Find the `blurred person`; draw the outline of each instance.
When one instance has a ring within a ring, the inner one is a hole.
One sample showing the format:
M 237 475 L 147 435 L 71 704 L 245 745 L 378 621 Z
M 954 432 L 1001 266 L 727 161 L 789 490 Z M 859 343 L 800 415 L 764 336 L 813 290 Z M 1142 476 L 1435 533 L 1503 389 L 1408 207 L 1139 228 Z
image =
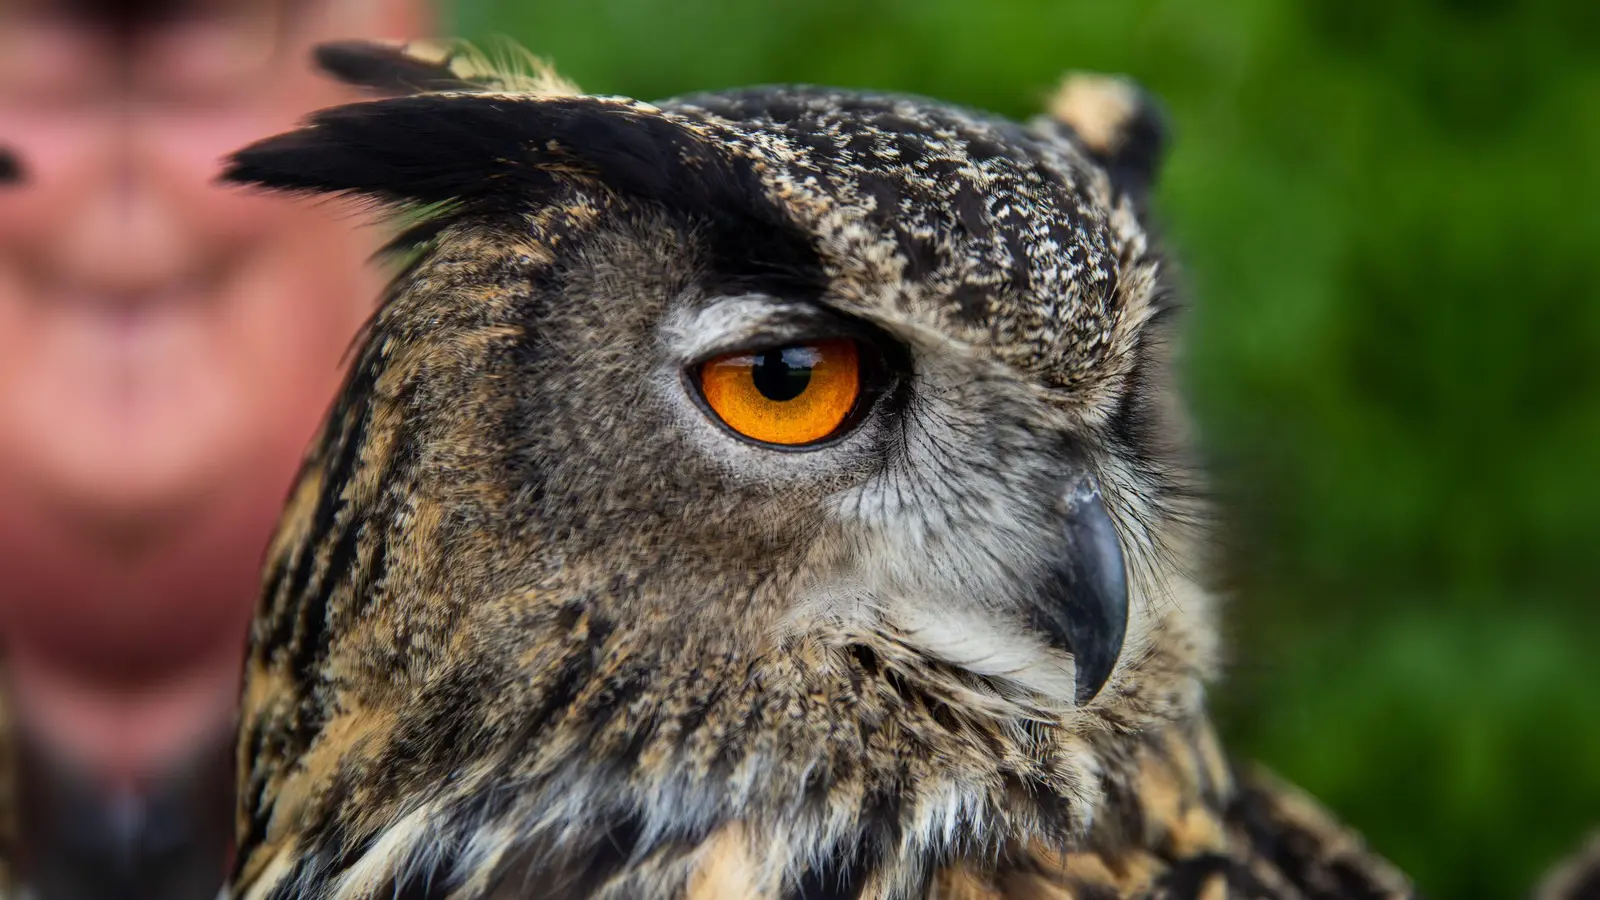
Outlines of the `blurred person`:
M 73 897 L 211 898 L 222 881 L 232 827 L 230 738 L 244 632 L 254 603 L 262 552 L 304 448 L 338 385 L 342 355 L 379 293 L 382 274 L 368 264 L 383 236 L 341 207 L 251 194 L 212 183 L 222 156 L 256 138 L 285 130 L 312 110 L 355 98 L 307 65 L 315 42 L 348 37 L 416 37 L 431 26 L 424 0 L 0 0 L 0 142 L 11 151 L 23 178 L 0 192 L 0 636 L 24 787 L 18 867 L 40 900 Z

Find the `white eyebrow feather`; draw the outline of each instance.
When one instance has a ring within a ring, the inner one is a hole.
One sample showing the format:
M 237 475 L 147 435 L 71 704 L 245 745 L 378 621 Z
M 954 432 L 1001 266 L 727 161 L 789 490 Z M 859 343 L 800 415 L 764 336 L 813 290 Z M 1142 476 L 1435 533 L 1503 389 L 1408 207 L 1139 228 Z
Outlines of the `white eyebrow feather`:
M 762 294 L 747 294 L 714 299 L 697 307 L 683 305 L 674 310 L 662 325 L 661 335 L 669 354 L 683 360 L 693 360 L 726 349 L 732 349 L 740 342 L 801 319 L 820 319 L 823 315 L 815 306 Z

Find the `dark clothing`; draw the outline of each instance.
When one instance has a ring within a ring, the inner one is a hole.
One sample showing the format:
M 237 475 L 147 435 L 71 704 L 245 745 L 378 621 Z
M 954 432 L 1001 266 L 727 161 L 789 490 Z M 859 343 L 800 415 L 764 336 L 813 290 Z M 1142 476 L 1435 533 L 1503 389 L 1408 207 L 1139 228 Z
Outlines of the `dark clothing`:
M 219 742 L 173 775 L 142 790 L 111 791 L 62 765 L 24 747 L 21 770 L 20 874 L 32 900 L 214 900 L 222 886 L 232 841 L 232 742 Z

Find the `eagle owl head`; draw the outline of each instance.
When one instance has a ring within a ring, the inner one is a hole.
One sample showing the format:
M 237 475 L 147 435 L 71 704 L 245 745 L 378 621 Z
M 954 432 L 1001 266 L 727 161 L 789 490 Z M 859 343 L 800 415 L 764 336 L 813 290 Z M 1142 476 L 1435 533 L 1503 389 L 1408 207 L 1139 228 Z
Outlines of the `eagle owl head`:
M 244 687 L 237 897 L 771 897 L 921 897 L 943 866 L 1014 858 L 1028 841 L 1070 849 L 1117 825 L 1107 811 L 1143 736 L 1198 721 L 1213 652 L 1211 603 L 1196 577 L 1200 508 L 1170 377 L 1174 295 L 1144 212 L 1161 153 L 1162 122 L 1145 95 L 1120 79 L 1069 78 L 1047 117 L 1020 124 L 919 98 L 803 87 L 754 88 L 654 102 L 582 94 L 547 73 L 510 75 L 449 49 L 352 43 L 322 49 L 323 67 L 390 96 L 318 113 L 303 129 L 257 143 L 232 157 L 229 180 L 283 191 L 353 195 L 410 215 L 396 249 L 408 258 L 359 344 L 347 381 L 307 459 L 270 552 Z

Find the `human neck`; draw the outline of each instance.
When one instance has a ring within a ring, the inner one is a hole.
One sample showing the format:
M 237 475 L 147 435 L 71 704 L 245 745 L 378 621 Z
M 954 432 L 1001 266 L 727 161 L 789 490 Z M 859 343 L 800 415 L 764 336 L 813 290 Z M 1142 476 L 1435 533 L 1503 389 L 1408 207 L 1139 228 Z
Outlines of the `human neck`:
M 134 790 L 144 789 L 213 744 L 233 721 L 241 648 L 230 646 L 159 672 L 139 673 L 137 677 L 91 669 L 35 652 L 25 643 L 8 648 L 6 666 L 16 725 L 21 734 L 67 766 L 80 770 L 109 789 Z

